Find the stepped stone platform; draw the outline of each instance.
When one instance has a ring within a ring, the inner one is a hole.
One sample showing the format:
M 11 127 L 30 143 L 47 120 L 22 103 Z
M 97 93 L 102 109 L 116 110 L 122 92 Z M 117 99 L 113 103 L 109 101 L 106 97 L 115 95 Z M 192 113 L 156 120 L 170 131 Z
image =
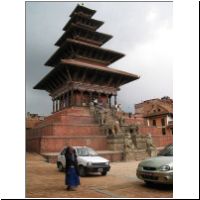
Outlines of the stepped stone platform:
M 102 151 L 97 151 L 98 155 L 103 157 L 107 159 L 111 162 L 121 161 L 125 159 L 124 158 L 123 151 L 116 151 L 104 150 L 100 150 Z M 58 154 L 60 153 L 58 152 L 51 152 L 47 153 L 42 153 L 42 155 L 46 160 L 47 162 L 52 163 L 56 163 Z M 134 160 L 138 161 L 146 159 L 148 157 L 149 157 L 146 151 L 142 150 L 136 150 L 134 153 L 134 158 L 135 156 Z
M 56 162 L 58 153 L 66 146 L 88 146 L 95 149 L 99 155 L 106 158 L 112 162 L 126 160 L 142 160 L 149 156 L 148 155 L 145 149 L 135 149 L 127 156 L 123 153 L 124 143 L 123 137 L 118 136 L 112 137 L 108 137 L 100 124 L 96 120 L 94 114 L 89 107 L 71 107 L 55 113 L 47 117 L 42 121 L 36 124 L 33 129 L 27 130 L 26 137 L 26 147 L 28 152 L 36 152 L 44 156 L 48 162 Z M 110 121 L 115 119 L 110 116 L 109 117 Z
M 123 157 L 123 152 L 121 151 L 114 151 L 104 150 L 100 150 L 102 151 L 97 151 L 98 155 L 103 157 L 107 159 L 111 162 L 121 161 Z M 56 163 L 58 154 L 60 153 L 58 152 L 51 152 L 47 153 L 43 153 L 41 154 L 46 160 L 48 162 L 52 163 Z
M 73 146 L 89 146 L 95 149 L 95 150 L 106 151 L 108 150 L 107 141 L 107 137 L 102 131 L 100 126 L 95 120 L 93 115 L 88 107 L 71 107 L 55 113 L 47 117 L 42 121 L 35 125 L 34 129 L 27 130 L 26 137 L 26 147 L 28 152 L 36 152 L 42 154 L 50 154 L 59 152 L 64 146 L 72 145 Z M 121 157 L 114 155 L 117 153 L 113 153 L 114 157 Z M 115 158 L 112 159 L 116 160 Z

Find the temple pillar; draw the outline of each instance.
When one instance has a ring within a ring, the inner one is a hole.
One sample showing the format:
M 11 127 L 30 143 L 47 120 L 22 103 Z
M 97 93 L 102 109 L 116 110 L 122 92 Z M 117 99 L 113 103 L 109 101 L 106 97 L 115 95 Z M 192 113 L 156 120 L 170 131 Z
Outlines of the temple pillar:
M 63 93 L 62 98 L 62 109 L 66 108 L 65 107 L 65 93 Z
M 111 95 L 107 98 L 109 98 L 108 102 L 109 100 L 109 106 L 111 109 L 112 104 L 111 106 L 112 103 L 111 102 L 112 95 Z
M 60 97 L 57 97 L 57 102 L 58 100 L 57 106 L 58 104 L 58 110 L 57 111 L 61 110 L 60 109 Z
M 59 110 L 62 110 L 62 95 L 60 95 L 60 103 Z
M 56 99 L 52 98 L 53 106 L 53 114 L 55 111 L 55 100 Z
M 64 92 L 61 97 L 62 99 L 62 103 L 61 106 L 62 104 L 62 109 L 64 109 L 65 105 L 65 99 Z
M 58 98 L 56 98 L 56 113 L 58 110 Z
M 114 103 L 116 106 L 117 102 L 117 95 L 114 95 Z
M 110 107 L 109 102 L 109 96 L 110 95 L 106 94 L 106 107 L 110 108 L 108 107 Z
M 74 89 L 73 96 L 73 105 L 76 106 L 76 101 L 77 103 L 76 99 L 77 95 L 75 90 Z
M 65 93 L 63 93 L 63 110 L 65 107 Z
M 82 107 L 83 104 L 83 91 L 80 91 L 80 103 Z
M 66 94 L 66 102 L 67 100 L 66 104 L 67 102 L 67 107 L 69 107 L 69 90 Z
M 101 98 L 99 97 L 101 97 L 101 93 L 98 92 L 98 98 L 97 96 L 98 102 L 99 104 L 101 102 Z
M 70 89 L 69 95 L 70 97 L 69 102 L 69 106 L 72 106 L 72 91 Z
M 72 88 L 71 93 L 71 97 L 70 106 L 73 106 L 74 104 L 74 90 Z
M 89 92 L 89 100 L 88 104 L 90 105 L 90 102 L 92 102 L 92 92 Z
M 64 93 L 64 103 L 66 109 L 67 106 L 67 93 Z

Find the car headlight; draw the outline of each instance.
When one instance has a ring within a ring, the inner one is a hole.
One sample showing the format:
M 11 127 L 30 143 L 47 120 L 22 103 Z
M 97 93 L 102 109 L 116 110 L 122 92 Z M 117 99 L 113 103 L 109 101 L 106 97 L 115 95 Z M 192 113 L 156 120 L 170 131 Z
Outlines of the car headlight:
M 170 171 L 171 169 L 172 168 L 168 165 L 164 165 L 160 167 L 159 170 L 162 171 Z
M 105 163 L 107 166 L 111 163 L 109 161 Z
M 137 170 L 142 170 L 143 168 L 143 167 L 140 163 L 137 168 Z

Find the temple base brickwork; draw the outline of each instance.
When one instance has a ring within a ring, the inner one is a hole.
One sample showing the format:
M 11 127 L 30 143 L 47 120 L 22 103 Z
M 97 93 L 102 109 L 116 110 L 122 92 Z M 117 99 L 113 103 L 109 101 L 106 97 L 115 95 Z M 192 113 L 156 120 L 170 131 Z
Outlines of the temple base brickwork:
M 55 113 L 46 118 L 42 121 L 38 122 L 33 128 L 27 130 L 26 147 L 28 152 L 36 152 L 45 156 L 50 162 L 55 161 L 57 155 L 64 147 L 69 145 L 74 146 L 88 146 L 94 148 L 101 155 L 112 161 L 131 160 L 140 160 L 157 155 L 156 145 L 153 143 L 154 139 L 147 131 L 145 135 L 140 133 L 140 127 L 133 122 L 132 124 L 126 122 L 114 108 L 110 109 L 106 108 L 93 107 L 71 107 Z
M 107 149 L 107 143 L 106 136 L 102 132 L 100 127 L 95 121 L 88 108 L 80 107 L 72 107 L 56 113 L 48 117 L 43 121 L 36 124 L 34 128 L 27 131 L 27 140 L 26 145 L 27 151 L 32 152 L 42 153 L 51 152 L 57 152 L 61 151 L 64 146 L 71 145 L 75 146 L 78 145 L 82 145 L 89 146 L 97 150 L 103 150 Z

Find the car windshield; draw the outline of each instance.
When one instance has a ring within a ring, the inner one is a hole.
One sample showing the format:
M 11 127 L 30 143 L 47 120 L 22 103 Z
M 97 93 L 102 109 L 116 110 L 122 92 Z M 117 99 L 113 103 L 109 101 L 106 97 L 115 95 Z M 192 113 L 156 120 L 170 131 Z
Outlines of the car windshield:
M 84 147 L 85 148 L 77 148 L 77 155 L 80 156 L 96 156 L 97 154 L 93 149 Z
M 158 155 L 159 156 L 173 156 L 173 147 L 174 146 L 170 145 L 168 146 L 161 151 Z

